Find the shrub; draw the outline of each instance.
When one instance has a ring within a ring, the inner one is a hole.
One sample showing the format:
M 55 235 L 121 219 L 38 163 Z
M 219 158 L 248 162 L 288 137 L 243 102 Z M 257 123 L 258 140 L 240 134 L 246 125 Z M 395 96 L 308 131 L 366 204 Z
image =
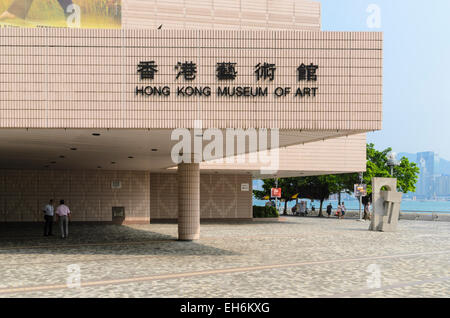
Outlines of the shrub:
M 271 206 L 263 206 L 265 207 L 257 206 L 253 206 L 253 217 L 256 218 L 275 218 L 279 217 L 279 215 L 275 207 Z

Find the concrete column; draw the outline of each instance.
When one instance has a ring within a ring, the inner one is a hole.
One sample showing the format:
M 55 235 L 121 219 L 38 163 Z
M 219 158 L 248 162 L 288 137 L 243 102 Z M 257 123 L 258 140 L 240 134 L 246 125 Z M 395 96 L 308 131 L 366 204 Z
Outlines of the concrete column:
M 180 163 L 178 166 L 178 236 L 179 240 L 183 240 L 190 241 L 199 239 L 200 231 L 200 169 L 198 163 Z

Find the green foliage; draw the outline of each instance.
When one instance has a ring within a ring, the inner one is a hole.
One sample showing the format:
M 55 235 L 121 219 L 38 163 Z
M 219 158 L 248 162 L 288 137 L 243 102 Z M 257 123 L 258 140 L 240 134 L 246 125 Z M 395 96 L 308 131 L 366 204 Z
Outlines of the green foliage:
M 390 168 L 387 164 L 388 159 L 387 154 L 393 150 L 390 147 L 382 151 L 375 150 L 374 144 L 367 144 L 367 169 L 364 175 L 364 181 L 367 185 L 368 194 L 369 196 L 372 192 L 371 182 L 373 177 L 381 177 L 388 178 L 392 177 L 397 178 L 397 190 L 404 193 L 413 192 L 416 190 L 415 184 L 417 183 L 418 177 L 420 170 L 415 163 L 409 161 L 406 157 L 402 157 L 398 166 L 395 166 L 393 170 L 393 176 L 390 172 Z
M 406 157 L 403 157 L 400 162 L 399 166 L 394 167 L 394 176 L 398 181 L 398 191 L 405 193 L 410 192 L 414 192 L 416 189 L 416 184 L 418 180 L 418 176 L 420 172 L 420 168 L 414 162 L 410 162 Z
M 253 206 L 253 217 L 256 218 L 275 218 L 279 217 L 279 215 L 275 207 L 271 206 L 266 206 L 262 207 L 258 206 Z

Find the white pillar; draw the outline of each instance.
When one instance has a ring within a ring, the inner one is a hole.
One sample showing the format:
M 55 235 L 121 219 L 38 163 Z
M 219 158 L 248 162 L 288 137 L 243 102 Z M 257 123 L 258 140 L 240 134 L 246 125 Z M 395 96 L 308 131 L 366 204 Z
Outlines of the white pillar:
M 178 239 L 187 241 L 198 240 L 200 235 L 200 172 L 199 163 L 180 163 L 178 166 Z

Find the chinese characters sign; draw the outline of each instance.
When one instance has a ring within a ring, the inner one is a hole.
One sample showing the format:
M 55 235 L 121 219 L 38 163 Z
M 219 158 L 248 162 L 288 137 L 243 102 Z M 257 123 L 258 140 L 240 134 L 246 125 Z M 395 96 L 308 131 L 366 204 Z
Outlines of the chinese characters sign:
M 255 86 L 217 86 L 215 94 L 220 97 L 228 96 L 229 97 L 262 97 L 267 96 L 271 93 L 277 97 L 285 97 L 289 95 L 296 97 L 313 97 L 317 96 L 319 88 L 311 85 L 305 86 L 300 86 L 300 84 L 312 84 L 318 81 L 318 72 L 319 66 L 312 63 L 306 64 L 300 63 L 296 70 L 296 80 L 299 84 L 299 87 L 276 87 L 269 93 L 269 87 Z M 228 61 L 221 61 L 216 63 L 215 68 L 215 76 L 218 83 L 232 83 L 239 76 L 254 76 L 256 84 L 260 85 L 264 83 L 269 83 L 273 82 L 276 76 L 277 67 L 275 63 L 261 62 L 253 66 L 253 74 L 239 74 L 237 62 Z M 174 80 L 181 83 L 183 81 L 188 83 L 196 79 L 198 74 L 198 68 L 196 63 L 192 61 L 178 61 L 174 67 Z M 141 81 L 154 80 L 159 72 L 158 66 L 154 60 L 142 61 L 137 65 L 137 71 Z M 177 96 L 203 96 L 208 97 L 213 93 L 210 86 L 177 86 L 175 91 Z M 171 87 L 167 86 L 159 86 L 136 86 L 135 94 L 139 96 L 171 96 Z

